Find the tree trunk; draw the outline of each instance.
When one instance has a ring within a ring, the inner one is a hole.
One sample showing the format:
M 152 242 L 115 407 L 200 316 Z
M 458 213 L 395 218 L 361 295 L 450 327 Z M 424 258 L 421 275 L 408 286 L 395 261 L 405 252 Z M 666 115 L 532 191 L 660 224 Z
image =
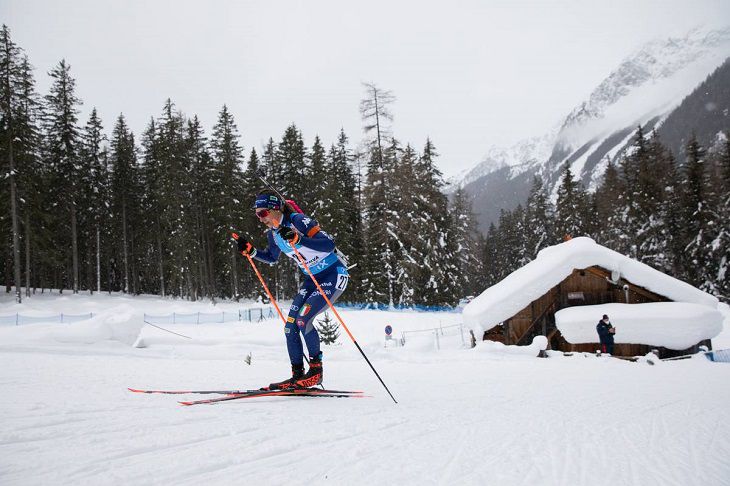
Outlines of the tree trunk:
M 135 252 L 135 232 L 130 230 L 129 239 L 129 251 L 131 258 L 130 267 L 131 279 L 130 277 L 131 285 L 131 293 L 134 295 L 138 295 L 139 291 L 137 266 L 136 263 L 136 258 L 134 258 Z
M 85 283 L 91 296 L 94 292 L 94 274 L 93 251 L 92 244 L 88 244 L 86 254 L 86 272 L 87 274 Z
M 160 286 L 160 293 L 162 297 L 165 297 L 165 284 L 164 269 L 162 249 L 161 234 L 160 235 L 159 219 L 157 225 L 157 229 L 156 234 L 158 254 Z
M 12 289 L 12 285 L 11 284 L 12 278 L 10 274 L 10 269 L 12 265 L 12 261 L 10 255 L 5 255 L 4 276 L 6 290 L 6 293 L 10 293 Z
M 72 253 L 73 293 L 77 295 L 79 287 L 79 272 L 78 249 L 77 219 L 76 210 L 76 206 L 73 201 L 71 204 L 71 219 Z
M 129 272 L 128 249 L 127 232 L 126 209 L 126 204 L 124 200 L 122 202 L 122 225 L 123 247 L 124 275 L 124 284 L 123 291 L 125 294 L 129 293 Z
M 16 188 L 13 145 L 12 124 L 11 120 L 8 120 L 8 141 L 7 145 L 8 153 L 11 208 L 13 248 L 14 276 L 16 299 L 17 303 L 21 303 L 22 299 L 21 286 L 20 248 L 19 234 L 18 211 L 16 193 Z
M 211 250 L 210 238 L 208 233 L 206 233 L 205 238 L 205 242 L 206 248 L 207 258 L 209 285 L 210 292 L 212 296 L 217 296 L 217 282 L 216 277 L 214 271 L 214 260 L 213 253 Z
M 30 220 L 28 211 L 26 211 L 25 218 L 25 276 L 26 297 L 30 297 L 31 275 L 30 245 L 30 237 L 31 233 L 30 228 Z
M 96 274 L 97 292 L 101 292 L 101 261 L 100 238 L 100 227 L 97 222 L 96 231 Z

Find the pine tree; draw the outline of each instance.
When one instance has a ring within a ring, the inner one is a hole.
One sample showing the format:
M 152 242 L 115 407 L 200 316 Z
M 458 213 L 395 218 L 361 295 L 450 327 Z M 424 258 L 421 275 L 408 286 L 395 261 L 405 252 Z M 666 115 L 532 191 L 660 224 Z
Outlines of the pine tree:
M 187 243 L 187 250 L 184 256 L 185 271 L 185 293 L 189 299 L 196 300 L 204 296 L 211 296 L 213 286 L 208 274 L 210 256 L 207 250 L 206 239 L 212 230 L 209 215 L 209 209 L 211 205 L 211 199 L 207 182 L 211 178 L 213 171 L 213 167 L 202 127 L 196 115 L 192 120 L 188 121 L 184 144 L 184 152 L 186 160 L 186 186 L 183 193 L 190 195 L 185 201 L 184 224 L 182 234 Z
M 308 161 L 307 166 L 309 170 L 304 184 L 306 189 L 306 203 L 308 210 L 307 214 L 315 218 L 322 225 L 327 228 L 331 228 L 331 215 L 324 214 L 331 202 L 325 199 L 327 196 L 326 191 L 327 179 L 333 176 L 332 172 L 326 171 L 326 153 L 319 136 L 315 136 L 315 140 L 310 153 L 308 155 Z
M 45 184 L 48 179 L 48 172 L 42 161 L 42 137 L 40 127 L 42 115 L 42 104 L 35 90 L 35 81 L 33 77 L 33 69 L 26 55 L 22 55 L 18 79 L 20 99 L 19 108 L 14 119 L 14 157 L 17 161 L 16 168 L 18 175 L 18 194 L 23 221 L 24 235 L 26 296 L 30 296 L 32 260 L 31 255 L 35 255 L 35 265 L 40 264 L 40 247 L 49 241 L 46 229 L 48 216 L 44 208 L 44 201 L 48 193 Z
M 87 235 L 91 241 L 87 241 L 88 254 L 87 259 L 89 274 L 87 278 L 87 286 L 91 292 L 95 288 L 99 293 L 101 289 L 102 270 L 101 265 L 103 248 L 108 243 L 107 218 L 109 207 L 109 179 L 107 154 L 104 146 L 106 138 L 103 132 L 103 126 L 94 107 L 85 128 L 82 137 L 81 156 L 83 171 L 83 185 L 87 192 L 85 199 L 87 206 L 83 211 L 87 216 Z
M 211 292 L 236 297 L 240 296 L 239 282 L 241 262 L 229 238 L 230 232 L 237 231 L 244 235 L 250 234 L 254 224 L 250 209 L 257 190 L 258 157 L 253 150 L 245 176 L 240 169 L 243 159 L 243 150 L 240 144 L 240 135 L 232 115 L 224 104 L 219 114 L 210 142 L 212 161 L 210 214 L 211 226 L 203 236 L 205 246 L 209 249 L 210 260 L 207 265 L 210 276 Z M 250 285 L 244 286 L 250 289 Z
M 114 262 L 121 262 L 120 277 L 122 290 L 126 293 L 130 292 L 132 252 L 132 227 L 134 219 L 134 204 L 136 181 L 136 157 L 134 139 L 126 124 L 125 118 L 121 114 L 116 121 L 111 140 L 111 150 L 110 161 L 112 166 L 111 189 L 111 205 L 114 224 L 114 232 L 118 237 L 118 244 L 114 246 L 116 257 Z
M 671 246 L 673 235 L 668 226 L 669 217 L 667 205 L 674 201 L 670 198 L 673 194 L 676 181 L 671 178 L 674 172 L 672 158 L 661 143 L 657 134 L 653 132 L 648 144 L 646 160 L 639 163 L 640 172 L 639 177 L 640 191 L 637 203 L 638 213 L 635 217 L 641 222 L 639 232 L 636 236 L 638 247 L 638 256 L 641 261 L 665 272 L 671 271 L 673 266 L 672 250 Z
M 143 162 L 140 175 L 144 189 L 141 195 L 141 213 L 145 216 L 143 223 L 151 230 L 151 234 L 147 233 L 147 256 L 143 273 L 147 276 L 146 281 L 150 292 L 158 293 L 163 297 L 167 294 L 165 269 L 166 251 L 163 247 L 163 187 L 164 179 L 163 174 L 162 151 L 157 123 L 152 118 L 143 134 L 141 143 L 142 147 Z M 110 286 L 118 281 L 117 259 L 110 259 Z
M 524 237 L 524 209 L 520 203 L 513 211 L 502 210 L 500 217 L 498 230 L 500 235 L 501 244 L 499 247 L 499 258 L 501 279 L 505 277 L 524 264 L 525 257 L 521 243 Z
M 395 224 L 387 219 L 393 207 L 391 203 L 395 196 L 386 181 L 392 174 L 399 155 L 400 148 L 398 142 L 393 138 L 386 152 L 385 144 L 389 133 L 388 123 L 394 119 L 389 107 L 396 101 L 392 93 L 381 89 L 372 83 L 363 83 L 365 94 L 360 103 L 360 114 L 364 124 L 363 129 L 366 135 L 373 133 L 373 137 L 366 141 L 368 165 L 367 170 L 366 186 L 363 190 L 364 202 L 364 223 L 366 238 L 366 249 L 363 265 L 363 278 L 362 283 L 366 301 L 370 306 L 387 301 L 391 306 L 394 302 L 394 292 L 395 264 L 394 245 L 390 234 Z
M 456 189 L 453 195 L 448 213 L 451 217 L 449 224 L 450 229 L 447 241 L 451 246 L 449 253 L 454 255 L 455 270 L 451 277 L 454 281 L 456 293 L 455 297 L 464 297 L 475 294 L 484 289 L 480 285 L 484 270 L 481 255 L 480 236 L 478 224 L 473 209 L 472 203 L 466 191 L 461 186 Z
M 308 191 L 306 181 L 306 176 L 310 170 L 307 158 L 307 154 L 301 133 L 297 128 L 295 124 L 291 124 L 286 130 L 277 149 L 277 156 L 281 169 L 281 173 L 280 178 L 271 180 L 273 184 L 278 185 L 279 190 L 283 196 L 292 198 L 300 203 L 307 202 Z
M 570 167 L 570 163 L 566 162 L 565 171 L 558 190 L 558 195 L 555 218 L 556 235 L 559 241 L 567 237 L 573 237 L 585 235 L 587 233 L 586 228 L 587 215 L 589 210 L 588 201 L 586 194 L 579 181 L 575 181 Z
M 157 124 L 157 133 L 156 137 L 159 152 L 160 184 L 159 198 L 161 223 L 161 230 L 166 238 L 161 242 L 162 254 L 168 256 L 164 261 L 165 286 L 169 293 L 179 296 L 184 295 L 185 279 L 184 270 L 187 250 L 185 211 L 188 196 L 185 190 L 189 185 L 187 161 L 184 156 L 184 135 L 185 119 L 183 115 L 175 110 L 174 104 L 168 99 L 163 109 L 163 113 Z
M 720 182 L 718 189 L 718 205 L 716 213 L 716 220 L 720 222 L 716 236 L 710 246 L 711 252 L 710 256 L 716 266 L 714 278 L 717 295 L 727 302 L 730 301 L 730 227 L 727 223 L 730 219 L 730 133 L 726 133 L 724 142 L 719 156 Z
M 362 210 L 359 206 L 357 194 L 356 179 L 351 166 L 354 156 L 348 146 L 348 138 L 341 129 L 336 145 L 332 145 L 327 156 L 327 171 L 322 198 L 324 206 L 322 210 L 322 216 L 317 218 L 335 240 L 337 247 L 347 258 L 350 266 L 356 265 L 350 270 L 350 281 L 346 294 L 342 297 L 353 302 L 362 300 L 361 275 L 363 256 L 363 249 Z
M 31 275 L 31 246 L 36 247 L 44 220 L 41 202 L 43 191 L 41 185 L 45 178 L 40 161 L 40 133 L 39 129 L 40 105 L 35 89 L 32 67 L 22 49 L 11 40 L 8 27 L 3 25 L 0 35 L 0 157 L 3 162 L 1 167 L 4 181 L 0 188 L 3 203 L 8 203 L 8 208 L 0 218 L 1 234 L 11 236 L 10 240 L 0 242 L 9 246 L 12 254 L 13 280 L 16 290 L 16 301 L 21 302 L 21 244 L 25 249 L 25 279 L 26 295 L 30 295 Z M 6 283 L 9 292 L 10 279 Z
M 237 202 L 243 218 L 236 218 L 239 223 L 238 229 L 243 230 L 243 234 L 250 237 L 258 232 L 258 221 L 253 211 L 253 202 L 259 191 L 259 183 L 258 172 L 262 166 L 256 150 L 252 148 L 241 183 L 243 200 Z M 261 299 L 266 298 L 265 292 L 258 283 L 251 271 L 241 266 L 240 257 L 232 245 L 232 271 L 234 295 L 244 295 Z M 237 290 L 239 282 L 241 282 L 241 291 Z
M 283 179 L 283 174 L 279 157 L 278 157 L 276 144 L 274 142 L 273 138 L 269 138 L 267 143 L 263 150 L 261 161 L 262 168 L 266 174 L 267 181 L 279 181 Z
M 326 345 L 335 344 L 340 335 L 339 328 L 339 323 L 332 319 L 326 311 L 325 312 L 323 318 L 319 319 L 317 328 L 318 334 L 319 332 L 321 342 Z
M 20 303 L 22 299 L 21 284 L 20 243 L 20 212 L 18 207 L 16 166 L 14 145 L 16 128 L 15 113 L 19 95 L 17 88 L 17 79 L 19 68 L 20 50 L 10 39 L 9 29 L 4 24 L 0 36 L 0 129 L 3 135 L 3 151 L 8 161 L 7 172 L 4 171 L 9 183 L 9 190 L 11 221 L 13 264 L 14 272 L 13 279 L 15 286 L 16 303 Z
M 425 245 L 429 237 L 428 233 L 429 227 L 428 219 L 422 211 L 422 203 L 417 192 L 411 190 L 417 183 L 415 166 L 417 155 L 410 145 L 407 145 L 398 158 L 391 146 L 386 151 L 386 158 L 392 161 L 393 169 L 388 178 L 388 188 L 392 195 L 392 201 L 388 211 L 392 213 L 392 208 L 398 208 L 397 215 L 388 218 L 386 222 L 390 248 L 393 255 L 393 273 L 390 277 L 393 303 L 403 306 L 413 306 L 415 302 L 415 288 L 423 290 L 424 294 L 432 291 L 423 280 L 422 275 L 435 270 L 427 260 Z
M 444 185 L 443 176 L 436 165 L 437 151 L 431 140 L 427 139 L 421 154 L 415 166 L 415 178 L 411 188 L 421 222 L 419 224 L 420 232 L 415 244 L 420 246 L 419 253 L 424 256 L 416 284 L 416 289 L 424 289 L 423 293 L 419 293 L 419 300 L 424 304 L 431 306 L 455 305 L 462 296 L 463 290 L 455 285 L 454 276 L 458 270 L 455 262 L 458 258 L 454 246 L 449 244 L 450 228 L 448 210 L 448 199 L 443 191 Z
M 374 155 L 374 163 L 382 168 L 384 161 L 384 148 L 385 142 L 390 136 L 390 132 L 388 123 L 393 121 L 393 116 L 390 110 L 390 106 L 395 102 L 395 97 L 390 91 L 382 90 L 372 83 L 362 83 L 365 90 L 365 95 L 360 104 L 360 110 L 361 118 L 365 124 L 363 128 L 366 135 L 374 131 L 375 136 L 369 146 L 371 153 L 371 162 Z
M 501 280 L 501 270 L 499 260 L 499 248 L 500 244 L 498 231 L 494 223 L 491 222 L 482 249 L 482 256 L 483 266 L 485 270 L 484 283 L 484 287 L 489 287 L 495 284 Z
M 522 252 L 523 256 L 521 265 L 525 264 L 536 257 L 537 253 L 542 249 L 548 246 L 554 241 L 552 224 L 553 212 L 552 206 L 544 189 L 542 179 L 538 176 L 534 176 L 532 185 L 525 208 L 524 219 L 524 236 L 522 239 L 523 245 Z
M 400 148 L 397 140 L 393 139 L 390 145 L 383 155 L 382 160 L 376 147 L 371 150 L 365 194 L 366 208 L 365 206 L 366 249 L 363 272 L 363 284 L 366 304 L 373 305 L 386 302 L 391 306 L 394 302 L 395 255 L 391 236 L 395 228 L 395 223 L 398 219 L 397 200 L 398 195 L 394 193 L 393 187 L 388 183 L 398 159 Z
M 618 252 L 624 254 L 628 253 L 629 245 L 629 237 L 624 225 L 626 217 L 626 190 L 624 181 L 615 165 L 608 158 L 602 184 L 596 189 L 595 196 L 596 213 L 599 224 L 596 233 L 597 242 Z
M 270 176 L 269 181 L 284 197 L 293 199 L 305 212 L 309 211 L 308 198 L 309 194 L 306 177 L 310 172 L 307 151 L 301 133 L 293 122 L 285 131 L 281 141 L 276 148 L 274 159 L 279 171 L 278 178 L 274 172 L 274 177 Z M 294 261 L 287 258 L 282 261 L 272 269 L 277 286 L 277 292 L 281 292 L 286 296 L 294 295 L 299 287 L 301 276 Z M 280 273 L 287 275 L 294 275 L 294 278 L 278 278 Z
M 684 235 L 687 243 L 684 254 L 686 275 L 690 283 L 706 291 L 713 292 L 714 288 L 712 275 L 713 271 L 713 265 L 708 253 L 708 245 L 711 240 L 709 229 L 710 217 L 706 192 L 708 185 L 705 163 L 705 150 L 697 140 L 693 133 L 686 145 L 686 163 L 683 176 L 683 199 L 682 203 L 686 228 Z
M 58 209 L 66 214 L 70 223 L 67 231 L 62 231 L 60 220 L 54 231 L 58 238 L 55 242 L 59 249 L 69 249 L 71 264 L 70 272 L 67 268 L 63 273 L 66 278 L 70 278 L 73 292 L 78 293 L 79 281 L 78 223 L 77 225 L 80 174 L 79 155 L 80 136 L 77 124 L 78 106 L 82 103 L 75 93 L 75 81 L 70 74 L 70 66 L 63 59 L 49 74 L 53 80 L 50 92 L 45 98 L 47 110 L 46 129 L 49 157 L 54 176 L 54 185 Z M 64 241 L 66 234 L 70 240 Z

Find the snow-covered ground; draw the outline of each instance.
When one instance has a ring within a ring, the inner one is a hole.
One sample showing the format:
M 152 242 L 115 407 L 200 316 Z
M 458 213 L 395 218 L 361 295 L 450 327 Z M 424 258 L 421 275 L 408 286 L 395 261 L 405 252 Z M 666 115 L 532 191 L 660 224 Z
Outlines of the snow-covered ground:
M 53 295 L 35 296 L 18 306 L 7 295 L 0 299 L 0 315 L 65 312 L 98 314 L 87 323 L 2 326 L 0 339 L 0 485 L 67 484 L 419 484 L 571 485 L 580 484 L 730 484 L 730 364 L 713 363 L 703 358 L 645 364 L 579 354 L 541 359 L 483 345 L 465 350 L 457 327 L 445 329 L 437 352 L 434 333 L 408 334 L 405 347 L 384 346 L 384 326 L 390 323 L 397 338 L 402 332 L 459 324 L 460 314 L 342 310 L 341 315 L 399 402 L 393 403 L 343 332 L 338 345 L 325 347 L 325 385 L 331 388 L 364 390 L 371 397 L 359 399 L 299 398 L 262 398 L 208 406 L 182 407 L 173 396 L 132 394 L 125 388 L 253 388 L 285 377 L 289 371 L 281 323 L 274 319 L 258 323 L 180 324 L 164 326 L 194 339 L 185 339 L 144 325 L 141 338 L 147 347 L 137 349 L 127 344 L 143 313 L 237 311 L 254 303 L 195 303 L 146 297 Z M 730 310 L 723 305 L 725 331 L 712 342 L 716 348 L 730 348 Z M 251 366 L 243 361 L 251 353 Z

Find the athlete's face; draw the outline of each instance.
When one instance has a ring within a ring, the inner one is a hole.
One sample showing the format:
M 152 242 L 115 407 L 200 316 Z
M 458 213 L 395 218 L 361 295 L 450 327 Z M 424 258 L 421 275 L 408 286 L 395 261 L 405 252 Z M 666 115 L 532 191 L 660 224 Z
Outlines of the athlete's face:
M 270 228 L 278 227 L 281 217 L 281 211 L 270 209 L 260 208 L 256 210 L 256 215 L 261 222 Z

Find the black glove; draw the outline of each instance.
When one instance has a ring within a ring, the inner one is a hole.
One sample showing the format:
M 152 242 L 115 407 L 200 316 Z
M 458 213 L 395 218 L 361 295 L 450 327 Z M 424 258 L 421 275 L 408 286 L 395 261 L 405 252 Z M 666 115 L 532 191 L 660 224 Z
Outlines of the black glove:
M 237 244 L 238 252 L 245 256 L 245 255 L 249 255 L 253 256 L 256 254 L 256 250 L 251 243 L 246 240 L 243 236 L 237 235 L 233 237 L 235 238 Z
M 285 240 L 289 242 L 292 246 L 296 244 L 300 239 L 300 235 L 295 231 L 291 228 L 286 226 L 280 226 L 278 230 L 279 235 Z

